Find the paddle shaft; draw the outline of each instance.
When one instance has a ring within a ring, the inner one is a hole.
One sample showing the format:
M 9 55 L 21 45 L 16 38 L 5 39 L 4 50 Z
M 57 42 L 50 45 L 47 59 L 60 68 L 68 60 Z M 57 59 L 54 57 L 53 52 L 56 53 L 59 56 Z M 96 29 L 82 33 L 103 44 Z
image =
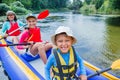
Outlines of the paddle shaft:
M 102 73 L 106 72 L 112 69 L 111 66 L 110 68 L 106 68 L 106 69 L 100 71 L 96 71 L 96 73 L 90 75 L 89 74 L 87 78 L 90 78 L 94 76 L 99 75 Z
M 13 46 L 24 45 L 31 45 L 31 43 L 23 43 L 19 44 L 0 44 L 0 47 L 4 47 Z

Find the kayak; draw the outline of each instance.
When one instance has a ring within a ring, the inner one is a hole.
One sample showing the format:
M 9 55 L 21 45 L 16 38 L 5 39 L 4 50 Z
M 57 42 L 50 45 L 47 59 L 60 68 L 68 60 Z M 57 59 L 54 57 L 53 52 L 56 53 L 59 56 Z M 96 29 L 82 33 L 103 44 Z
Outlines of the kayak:
M 16 50 L 14 46 L 9 46 L 7 47 L 0 47 L 0 59 L 2 63 L 2 65 L 8 76 L 9 76 L 10 80 L 45 80 L 44 71 L 44 65 L 39 56 L 38 54 L 36 57 L 32 57 L 32 56 L 25 53 L 23 54 L 19 54 L 17 50 Z M 120 78 L 116 77 L 116 76 L 111 74 L 107 72 L 104 73 L 100 75 L 95 76 L 88 79 L 89 80 L 120 80 Z M 100 70 L 99 68 L 93 65 L 86 61 L 84 61 L 85 67 L 86 67 L 86 71 L 87 75 L 93 74 L 94 73 L 99 70 Z M 8 42 L 3 39 L 3 40 L 0 41 L 0 44 L 10 44 L 10 42 Z M 51 53 L 51 49 L 46 52 L 46 54 L 48 58 Z

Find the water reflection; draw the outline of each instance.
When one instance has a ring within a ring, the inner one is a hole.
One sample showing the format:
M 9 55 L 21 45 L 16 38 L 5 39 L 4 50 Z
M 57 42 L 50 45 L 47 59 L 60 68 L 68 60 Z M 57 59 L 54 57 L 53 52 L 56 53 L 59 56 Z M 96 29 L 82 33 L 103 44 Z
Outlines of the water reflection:
M 109 17 L 106 19 L 106 23 L 109 25 L 116 26 L 120 26 L 120 16 L 115 16 L 117 17 Z

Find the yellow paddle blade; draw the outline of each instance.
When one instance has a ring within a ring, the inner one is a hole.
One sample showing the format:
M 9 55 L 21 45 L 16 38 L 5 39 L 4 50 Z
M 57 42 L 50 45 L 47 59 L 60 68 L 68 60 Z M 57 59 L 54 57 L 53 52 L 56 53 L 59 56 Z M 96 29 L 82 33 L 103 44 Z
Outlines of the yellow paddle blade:
M 119 59 L 115 61 L 114 61 L 111 66 L 112 69 L 120 69 L 120 59 Z

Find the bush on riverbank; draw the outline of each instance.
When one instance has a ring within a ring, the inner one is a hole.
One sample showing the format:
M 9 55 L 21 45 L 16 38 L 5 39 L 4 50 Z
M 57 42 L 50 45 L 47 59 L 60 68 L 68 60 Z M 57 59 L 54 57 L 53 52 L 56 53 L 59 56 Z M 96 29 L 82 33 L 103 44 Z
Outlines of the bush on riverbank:
M 7 11 L 11 8 L 6 4 L 5 3 L 1 3 L 0 6 L 0 16 L 5 14 L 6 12 Z
M 17 1 L 12 3 L 11 3 L 10 7 L 11 5 L 11 10 L 12 10 L 17 13 L 19 14 L 23 14 L 24 13 L 25 14 L 29 12 L 24 8 L 24 6 L 21 2 Z
M 96 12 L 95 5 L 87 5 L 83 6 L 80 10 L 81 13 L 87 15 L 91 13 L 91 14 L 95 14 Z
M 0 13 L 1 11 L 0 16 L 5 15 L 5 13 L 9 10 L 13 10 L 15 13 L 20 14 L 26 14 L 31 11 L 28 11 L 30 10 L 25 9 L 23 4 L 21 2 L 18 1 L 11 3 L 9 7 L 7 4 L 3 3 L 0 4 Z

